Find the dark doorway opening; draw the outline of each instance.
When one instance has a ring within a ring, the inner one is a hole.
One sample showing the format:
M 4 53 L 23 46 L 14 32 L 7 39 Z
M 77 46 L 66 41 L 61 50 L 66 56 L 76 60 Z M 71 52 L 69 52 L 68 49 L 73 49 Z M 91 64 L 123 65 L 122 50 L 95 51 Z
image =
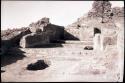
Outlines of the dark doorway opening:
M 94 37 L 95 35 L 95 34 L 100 33 L 101 35 L 101 30 L 97 28 L 94 28 Z

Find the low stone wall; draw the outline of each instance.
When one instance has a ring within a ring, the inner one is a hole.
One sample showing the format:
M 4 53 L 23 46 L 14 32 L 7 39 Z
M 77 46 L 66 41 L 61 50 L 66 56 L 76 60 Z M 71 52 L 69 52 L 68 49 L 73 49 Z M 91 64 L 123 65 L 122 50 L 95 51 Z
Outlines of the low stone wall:
M 46 44 L 50 42 L 49 37 L 47 34 L 48 33 L 42 33 L 38 34 L 34 33 L 30 33 L 32 34 L 29 34 L 23 37 L 20 42 L 20 46 L 24 48 L 33 47 L 38 46 L 36 45 L 41 45 Z
M 99 34 L 95 34 L 93 41 L 94 43 L 94 49 L 97 50 L 103 50 L 101 51 L 105 50 L 106 46 L 109 45 L 117 45 L 117 34 L 116 34 L 112 36 L 106 36 Z
M 117 34 L 115 35 L 111 36 L 107 37 L 109 36 L 105 37 L 104 36 L 104 41 L 103 39 L 104 45 L 116 45 L 117 43 Z

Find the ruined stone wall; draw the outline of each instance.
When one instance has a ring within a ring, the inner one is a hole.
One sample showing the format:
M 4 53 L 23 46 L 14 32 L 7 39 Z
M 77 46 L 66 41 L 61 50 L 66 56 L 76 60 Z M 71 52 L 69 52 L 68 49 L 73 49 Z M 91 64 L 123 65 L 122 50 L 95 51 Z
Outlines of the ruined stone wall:
M 75 27 L 71 27 L 64 29 L 67 30 L 65 31 L 69 33 L 64 33 L 64 37 L 69 40 L 77 39 L 83 41 L 88 41 L 92 40 L 92 39 L 94 35 L 94 27 L 92 27 L 88 25 L 81 25 L 78 27 L 79 26 Z
M 1 35 L 1 50 L 0 48 L 1 52 L 1 55 L 5 54 L 6 52 L 7 54 L 7 50 L 12 47 L 14 46 L 18 46 L 21 38 L 26 35 L 31 33 L 29 29 L 27 28 L 19 28 L 21 29 L 17 29 L 7 30 L 3 31 Z
M 34 23 L 32 23 L 29 25 L 30 29 L 31 32 L 36 33 L 41 33 L 46 32 L 50 37 L 50 41 L 52 42 L 56 40 L 58 40 L 62 38 L 63 38 L 64 28 L 61 26 L 56 25 L 52 24 L 49 22 L 49 18 L 44 17 L 44 18 L 41 19 Z
M 49 37 L 46 32 L 45 32 L 38 34 L 32 33 L 25 36 L 23 36 L 23 37 L 20 41 L 20 46 L 24 48 L 37 46 L 40 45 L 46 44 L 50 43 Z
M 123 7 L 119 7 L 111 8 L 111 3 L 108 1 L 94 1 L 93 6 L 92 4 L 92 9 L 88 12 L 87 16 L 83 16 L 80 18 L 78 18 L 78 20 L 70 25 L 66 27 L 66 29 L 65 30 L 69 33 L 65 34 L 64 33 L 64 38 L 69 39 L 71 39 L 69 40 L 76 38 L 74 39 L 78 39 L 82 41 L 83 39 L 83 41 L 86 40 L 91 40 L 94 36 L 94 30 L 92 30 L 96 27 L 100 29 L 101 30 L 101 34 L 105 36 L 111 36 L 116 33 L 117 33 L 118 28 L 115 24 L 115 21 L 118 20 L 119 20 L 124 18 L 124 9 Z
M 34 23 L 32 23 L 28 26 L 31 28 L 29 28 L 32 33 L 27 35 L 22 38 L 20 42 L 20 46 L 24 48 L 29 47 L 34 47 L 40 45 L 38 46 L 43 45 L 45 45 L 46 44 L 55 42 L 59 40 L 63 39 L 64 33 L 64 27 L 55 25 L 50 23 L 49 22 L 49 18 L 44 17 L 44 18 L 41 19 Z
M 52 24 L 48 24 L 43 30 L 44 33 L 45 31 L 47 34 L 48 36 L 49 34 L 50 42 L 56 42 L 56 40 L 61 40 L 62 39 L 63 41 L 64 35 L 64 27 Z
M 29 24 L 29 26 L 27 28 L 15 29 L 2 31 L 1 40 L 2 38 L 2 45 L 3 45 L 1 49 L 2 51 L 7 48 L 9 47 L 18 46 L 20 45 L 22 47 L 32 47 L 36 45 L 48 44 L 49 43 L 56 42 L 56 40 L 60 40 L 64 38 L 64 27 L 52 24 L 49 22 L 49 18 L 44 17 L 44 18 L 41 19 L 34 23 Z
M 106 36 L 108 37 L 104 36 L 104 41 L 103 39 L 104 45 L 117 45 L 117 34 L 112 36 Z

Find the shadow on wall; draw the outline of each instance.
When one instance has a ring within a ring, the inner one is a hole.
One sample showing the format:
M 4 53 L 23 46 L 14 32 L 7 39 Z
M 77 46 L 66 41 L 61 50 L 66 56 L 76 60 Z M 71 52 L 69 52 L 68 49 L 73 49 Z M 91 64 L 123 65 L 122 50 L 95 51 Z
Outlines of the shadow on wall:
M 63 26 L 59 26 L 54 24 L 48 24 L 47 27 L 44 28 L 44 32 L 47 32 L 50 38 L 50 42 L 52 43 L 58 41 L 59 40 L 63 40 L 64 38 L 64 27 Z
M 58 42 L 60 43 L 55 42 L 55 43 L 46 44 L 40 45 L 36 45 L 32 47 L 26 47 L 29 48 L 54 48 L 59 47 L 63 47 L 62 43 Z
M 55 42 L 59 40 L 78 40 L 80 39 L 76 37 L 71 34 L 65 30 L 63 26 L 60 26 L 52 24 L 48 24 L 47 27 L 46 26 L 44 31 L 51 31 L 51 30 L 54 32 L 53 37 L 51 33 L 51 39 L 49 40 L 53 40 L 50 42 Z

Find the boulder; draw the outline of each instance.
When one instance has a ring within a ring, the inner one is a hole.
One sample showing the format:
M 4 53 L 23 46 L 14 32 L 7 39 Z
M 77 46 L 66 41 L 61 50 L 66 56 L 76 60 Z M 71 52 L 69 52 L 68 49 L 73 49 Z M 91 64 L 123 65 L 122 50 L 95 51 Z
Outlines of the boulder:
M 93 47 L 91 46 L 87 46 L 83 49 L 86 50 L 93 50 Z
M 33 71 L 38 70 L 42 70 L 50 66 L 43 60 L 38 60 L 37 62 L 29 64 L 27 67 L 27 70 L 32 70 Z

